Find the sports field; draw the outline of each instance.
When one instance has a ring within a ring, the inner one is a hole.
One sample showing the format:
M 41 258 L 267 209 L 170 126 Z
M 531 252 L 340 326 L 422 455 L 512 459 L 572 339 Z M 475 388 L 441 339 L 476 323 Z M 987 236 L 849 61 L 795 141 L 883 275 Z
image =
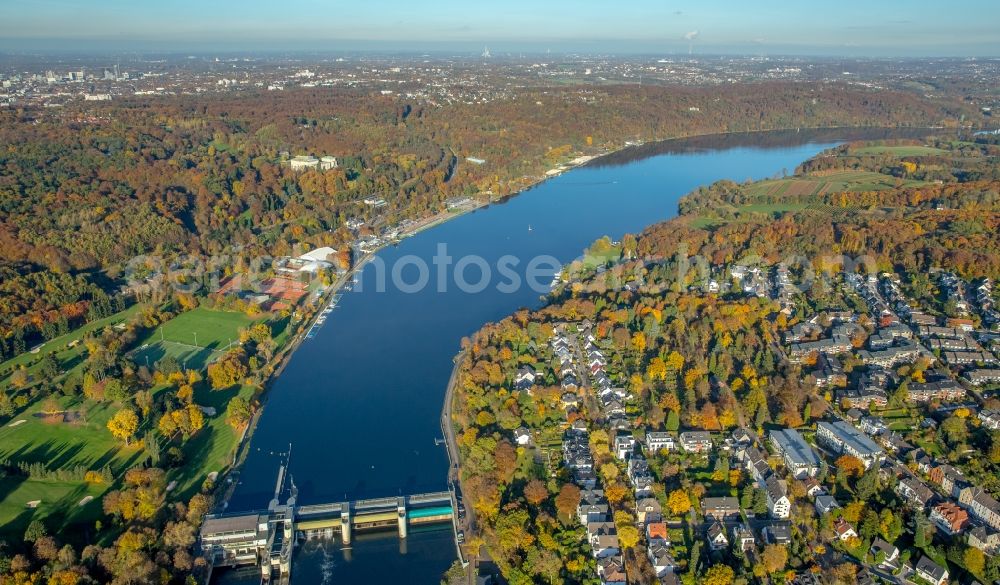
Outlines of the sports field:
M 219 311 L 199 307 L 179 315 L 155 329 L 139 346 L 132 354 L 133 361 L 140 365 L 153 365 L 163 357 L 172 356 L 188 368 L 201 369 L 213 360 L 224 353 L 229 346 L 238 342 L 239 330 L 253 324 L 255 320 L 241 312 Z

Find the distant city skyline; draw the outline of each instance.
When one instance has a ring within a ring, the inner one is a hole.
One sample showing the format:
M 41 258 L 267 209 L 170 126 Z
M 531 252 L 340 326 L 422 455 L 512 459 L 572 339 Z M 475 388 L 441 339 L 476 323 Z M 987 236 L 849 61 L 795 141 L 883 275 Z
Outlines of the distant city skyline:
M 168 0 L 153 3 L 130 0 L 5 0 L 0 6 L 0 51 L 162 51 L 179 53 L 205 51 L 310 51 L 357 50 L 481 52 L 487 44 L 494 53 L 555 51 L 559 52 L 869 56 L 1000 56 L 1000 2 L 989 0 L 956 0 L 945 3 L 925 0 L 876 2 L 853 0 L 819 4 L 787 0 L 736 1 L 732 0 L 682 1 L 646 0 L 609 4 L 602 0 L 509 0 L 505 2 L 437 0 L 429 5 L 399 0 L 342 1 L 338 0 L 299 0 L 295 3 Z

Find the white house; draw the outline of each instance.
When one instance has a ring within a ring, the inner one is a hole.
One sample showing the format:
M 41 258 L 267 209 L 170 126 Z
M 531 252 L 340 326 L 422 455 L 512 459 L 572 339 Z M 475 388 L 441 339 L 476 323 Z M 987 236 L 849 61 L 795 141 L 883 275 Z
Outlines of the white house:
M 943 585 L 948 581 L 949 575 L 948 571 L 933 561 L 928 556 L 923 556 L 917 564 L 915 570 L 916 574 L 923 579 L 935 585 Z
M 672 451 L 677 448 L 677 444 L 676 439 L 669 433 L 656 431 L 646 432 L 645 440 L 646 444 L 646 448 L 649 453 L 656 453 L 662 450 Z

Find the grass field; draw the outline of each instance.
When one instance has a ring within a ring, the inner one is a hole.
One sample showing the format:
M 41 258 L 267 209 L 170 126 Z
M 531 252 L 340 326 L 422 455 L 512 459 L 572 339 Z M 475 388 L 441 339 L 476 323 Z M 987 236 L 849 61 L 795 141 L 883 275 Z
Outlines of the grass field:
M 50 471 L 79 465 L 95 471 L 109 465 L 116 474 L 135 464 L 140 456 L 140 450 L 133 447 L 125 447 L 111 436 L 105 426 L 108 420 L 120 407 L 112 403 L 96 403 L 77 397 L 62 397 L 59 401 L 62 408 L 73 416 L 72 422 L 54 422 L 50 418 L 41 416 L 39 402 L 32 404 L 0 429 L 0 458 L 15 461 L 44 462 Z M 60 481 L 9 476 L 0 479 L 0 532 L 9 533 L 34 518 L 42 518 L 58 513 L 64 520 L 73 522 L 97 516 L 101 510 L 99 501 L 83 507 L 78 506 L 80 499 L 91 494 L 97 500 L 109 486 L 90 486 L 81 481 Z M 42 500 L 36 509 L 29 509 L 26 504 L 34 500 Z
M 868 146 L 852 150 L 852 154 L 869 155 L 889 154 L 902 157 L 913 156 L 927 156 L 944 154 L 946 151 L 937 148 L 924 146 Z
M 108 486 L 94 486 L 81 482 L 68 482 L 30 479 L 22 477 L 8 476 L 0 480 L 0 533 L 20 537 L 31 520 L 40 520 L 53 529 L 61 524 L 68 523 L 90 524 L 102 516 L 101 497 Z M 41 500 L 36 508 L 27 507 L 27 502 Z M 82 499 L 90 495 L 92 500 L 81 506 Z
M 237 343 L 240 329 L 250 326 L 256 321 L 243 313 L 197 308 L 181 314 L 161 325 L 142 341 L 138 350 L 132 353 L 131 358 L 138 364 L 151 366 L 164 357 L 172 356 L 189 368 L 201 369 L 224 352 L 231 342 Z

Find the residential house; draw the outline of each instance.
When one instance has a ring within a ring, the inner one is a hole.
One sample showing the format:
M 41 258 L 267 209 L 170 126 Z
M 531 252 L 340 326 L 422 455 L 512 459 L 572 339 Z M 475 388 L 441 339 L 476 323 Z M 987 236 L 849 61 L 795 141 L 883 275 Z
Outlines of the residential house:
M 892 563 L 899 558 L 899 548 L 880 538 L 875 538 L 869 550 L 870 553 L 874 559 L 878 559 L 880 554 L 883 560 L 878 564 Z
M 762 529 L 762 534 L 767 542 L 786 546 L 791 543 L 791 531 L 790 524 L 785 520 L 780 522 L 771 522 Z
M 814 498 L 826 494 L 826 490 L 819 481 L 815 478 L 810 477 L 805 479 L 803 483 L 804 483 L 807 495 Z
M 964 509 L 951 502 L 942 502 L 932 508 L 929 517 L 932 522 L 947 535 L 953 535 L 958 534 L 965 530 L 969 523 L 969 515 Z
M 814 504 L 817 513 L 821 516 L 841 507 L 835 497 L 830 495 L 817 495 Z
M 682 449 L 688 452 L 696 452 L 698 453 L 710 451 L 712 447 L 711 433 L 704 431 L 688 431 L 680 433 L 680 444 Z
M 944 585 L 947 581 L 949 577 L 948 571 L 933 561 L 927 556 L 923 556 L 916 565 L 915 570 L 916 575 L 934 585 Z
M 721 522 L 734 521 L 740 519 L 740 507 L 738 498 L 727 496 L 722 497 L 704 497 L 702 500 L 702 512 L 706 519 L 713 519 Z
M 982 522 L 994 530 L 1000 531 L 1000 503 L 982 488 L 976 487 L 968 487 L 961 490 L 959 494 L 959 502 L 965 506 L 973 517 Z
M 1000 430 L 1000 411 L 985 409 L 978 412 L 978 417 L 982 424 L 982 426 L 990 430 Z
M 620 546 L 615 525 L 613 522 L 597 522 L 587 524 L 588 539 L 591 545 L 593 555 L 598 559 L 609 556 L 620 554 Z
M 615 435 L 614 442 L 614 452 L 619 459 L 624 461 L 630 458 L 630 457 L 635 451 L 636 440 L 631 433 L 619 433 Z
M 536 380 L 536 372 L 530 365 L 524 365 L 519 369 L 515 378 L 515 388 L 520 391 L 524 391 L 530 389 L 534 384 Z
M 908 504 L 917 509 L 924 509 L 934 498 L 934 492 L 926 485 L 915 477 L 904 477 L 897 483 L 895 491 Z
M 670 543 L 668 528 L 665 522 L 659 521 L 655 522 L 646 522 L 646 538 L 650 543 L 655 542 L 662 542 L 668 544 Z
M 980 525 L 968 531 L 968 544 L 988 554 L 996 554 L 1000 553 L 1000 532 L 992 529 L 986 526 Z
M 649 543 L 647 550 L 647 555 L 655 573 L 658 578 L 672 572 L 676 569 L 677 565 L 672 556 L 668 545 L 660 541 Z
M 651 522 L 657 522 L 662 520 L 662 508 L 658 501 L 654 498 L 649 497 L 638 500 L 636 504 L 636 513 L 638 521 L 642 523 Z
M 716 521 L 709 526 L 706 532 L 706 539 L 711 549 L 715 551 L 728 548 L 729 542 L 726 536 L 725 530 L 723 526 L 720 522 Z
M 754 446 L 748 446 L 737 454 L 738 459 L 742 460 L 745 468 L 750 476 L 757 482 L 763 482 L 765 478 L 773 473 L 764 454 L 761 450 Z
M 972 485 L 960 470 L 948 464 L 944 464 L 930 469 L 929 476 L 931 481 L 939 485 L 945 493 L 954 498 L 958 497 L 962 489 Z
M 756 540 L 750 526 L 744 523 L 732 527 L 732 541 L 734 550 L 744 551 L 755 550 L 756 546 Z
M 772 518 L 784 519 L 789 517 L 791 503 L 787 495 L 787 491 L 782 483 L 775 474 L 770 474 L 765 481 L 764 486 L 769 512 Z
M 515 429 L 513 433 L 515 441 L 518 445 L 525 446 L 529 445 L 531 442 L 531 438 L 530 431 L 524 427 L 520 427 Z
M 629 459 L 627 467 L 627 474 L 631 482 L 635 484 L 640 477 L 651 477 L 651 475 L 647 461 L 642 457 L 637 455 Z
M 625 585 L 627 581 L 623 557 L 619 554 L 602 557 L 598 559 L 598 575 L 601 579 L 602 585 Z
M 632 481 L 633 485 L 635 498 L 640 499 L 653 496 L 653 489 L 654 479 L 650 476 L 644 476 L 638 477 Z
M 847 378 L 840 360 L 834 356 L 826 354 L 821 354 L 817 360 L 817 368 L 812 373 L 817 385 L 821 387 L 844 386 L 847 382 Z
M 888 430 L 888 427 L 884 420 L 880 417 L 872 416 L 863 416 L 860 420 L 858 425 L 861 431 L 871 436 L 878 435 Z
M 853 526 L 850 525 L 847 521 L 842 518 L 838 518 L 833 527 L 838 539 L 844 541 L 857 537 L 858 535 Z
M 578 508 L 578 514 L 581 524 L 586 525 L 592 523 L 607 522 L 611 520 L 610 508 L 607 503 L 584 504 L 582 502 Z
M 671 433 L 655 431 L 646 432 L 645 441 L 648 453 L 656 453 L 662 450 L 671 451 L 677 449 L 677 443 L 676 439 Z
M 755 435 L 753 434 L 747 429 L 743 427 L 737 427 L 731 434 L 731 440 L 735 445 L 744 446 L 752 445 L 755 441 Z

